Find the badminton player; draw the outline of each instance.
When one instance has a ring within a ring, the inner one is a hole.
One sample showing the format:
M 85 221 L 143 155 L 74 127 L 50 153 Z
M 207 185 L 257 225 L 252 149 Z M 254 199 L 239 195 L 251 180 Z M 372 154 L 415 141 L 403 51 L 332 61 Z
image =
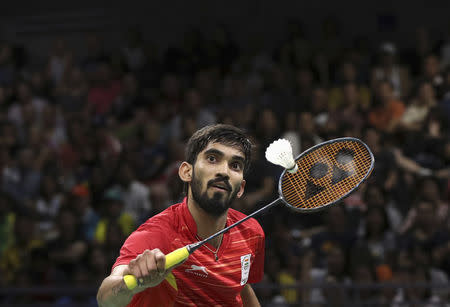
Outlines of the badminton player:
M 127 238 L 113 267 L 111 275 L 105 278 L 98 291 L 97 298 L 99 306 L 261 306 L 250 284 L 260 281 L 263 275 L 264 253 L 264 232 L 256 220 L 250 219 L 203 245 L 181 264 L 169 270 L 165 270 L 165 255 L 188 244 L 204 239 L 243 218 L 244 214 L 230 208 L 234 198 L 243 196 L 245 184 L 244 175 L 249 168 L 251 152 L 251 143 L 240 129 L 227 125 L 219 124 L 205 127 L 194 133 L 188 142 L 186 152 L 186 160 L 179 166 L 179 177 L 186 184 L 187 194 L 183 202 L 173 205 L 161 213 L 149 219 Z M 123 276 L 129 274 L 133 275 L 143 283 L 132 290 L 128 289 L 123 280 Z

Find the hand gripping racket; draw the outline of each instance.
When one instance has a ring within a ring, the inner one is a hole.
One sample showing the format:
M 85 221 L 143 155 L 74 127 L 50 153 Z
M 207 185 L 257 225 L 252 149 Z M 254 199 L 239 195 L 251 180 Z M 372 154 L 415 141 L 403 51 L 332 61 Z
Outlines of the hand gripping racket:
M 295 165 L 284 170 L 280 177 L 278 188 L 280 197 L 237 222 L 201 241 L 184 246 L 166 255 L 165 269 L 169 269 L 185 260 L 197 249 L 210 240 L 224 233 L 254 216 L 281 202 L 293 210 L 304 213 L 322 210 L 329 206 L 336 204 L 357 188 L 370 174 L 374 166 L 374 157 L 368 146 L 359 139 L 346 137 L 323 142 L 300 154 L 295 160 Z M 142 283 L 132 275 L 125 275 L 124 280 L 127 287 L 131 290 Z

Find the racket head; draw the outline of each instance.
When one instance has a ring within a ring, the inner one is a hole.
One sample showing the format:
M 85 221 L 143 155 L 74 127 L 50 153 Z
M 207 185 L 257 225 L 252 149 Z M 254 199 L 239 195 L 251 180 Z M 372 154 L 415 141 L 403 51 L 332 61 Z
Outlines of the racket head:
M 345 137 L 327 141 L 314 146 L 299 155 L 295 160 L 299 170 L 293 175 L 286 170 L 284 170 L 279 179 L 279 194 L 285 205 L 297 211 L 304 212 L 315 212 L 337 203 L 359 187 L 360 184 L 369 177 L 373 169 L 375 160 L 373 154 L 368 146 L 359 139 L 350 137 Z

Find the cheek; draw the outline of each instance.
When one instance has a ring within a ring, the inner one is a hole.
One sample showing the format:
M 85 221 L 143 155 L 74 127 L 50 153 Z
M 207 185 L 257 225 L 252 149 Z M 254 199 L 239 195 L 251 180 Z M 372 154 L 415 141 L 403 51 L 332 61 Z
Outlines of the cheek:
M 234 191 L 239 191 L 241 187 L 242 181 L 243 183 L 243 179 L 244 178 L 240 177 L 232 181 L 231 182 Z
M 196 183 L 203 187 L 208 180 L 209 176 L 207 171 L 208 169 L 209 168 L 205 167 L 200 163 L 193 169 L 193 178 L 198 182 Z

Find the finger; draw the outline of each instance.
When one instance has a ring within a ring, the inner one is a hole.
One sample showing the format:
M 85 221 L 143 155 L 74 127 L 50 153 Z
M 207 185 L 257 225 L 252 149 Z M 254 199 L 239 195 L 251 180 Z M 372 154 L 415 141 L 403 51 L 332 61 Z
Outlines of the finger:
M 130 274 L 135 276 L 138 280 L 142 278 L 143 275 L 142 274 L 140 269 L 139 262 L 141 257 L 140 254 L 137 258 L 131 261 L 130 260 L 129 266 Z
M 150 269 L 147 263 L 149 261 L 147 260 L 152 258 L 152 252 L 148 250 L 145 250 L 139 262 L 139 266 L 142 273 L 142 277 L 144 278 L 149 276 L 150 275 L 151 267 Z
M 156 267 L 158 272 L 160 275 L 164 275 L 165 271 L 165 263 L 166 261 L 164 253 L 162 253 L 159 249 L 155 249 L 154 252 L 155 256 L 154 258 L 156 263 Z
M 152 251 L 148 253 L 146 259 L 146 268 L 148 272 L 150 277 L 153 278 L 156 272 L 156 264 L 153 251 Z

